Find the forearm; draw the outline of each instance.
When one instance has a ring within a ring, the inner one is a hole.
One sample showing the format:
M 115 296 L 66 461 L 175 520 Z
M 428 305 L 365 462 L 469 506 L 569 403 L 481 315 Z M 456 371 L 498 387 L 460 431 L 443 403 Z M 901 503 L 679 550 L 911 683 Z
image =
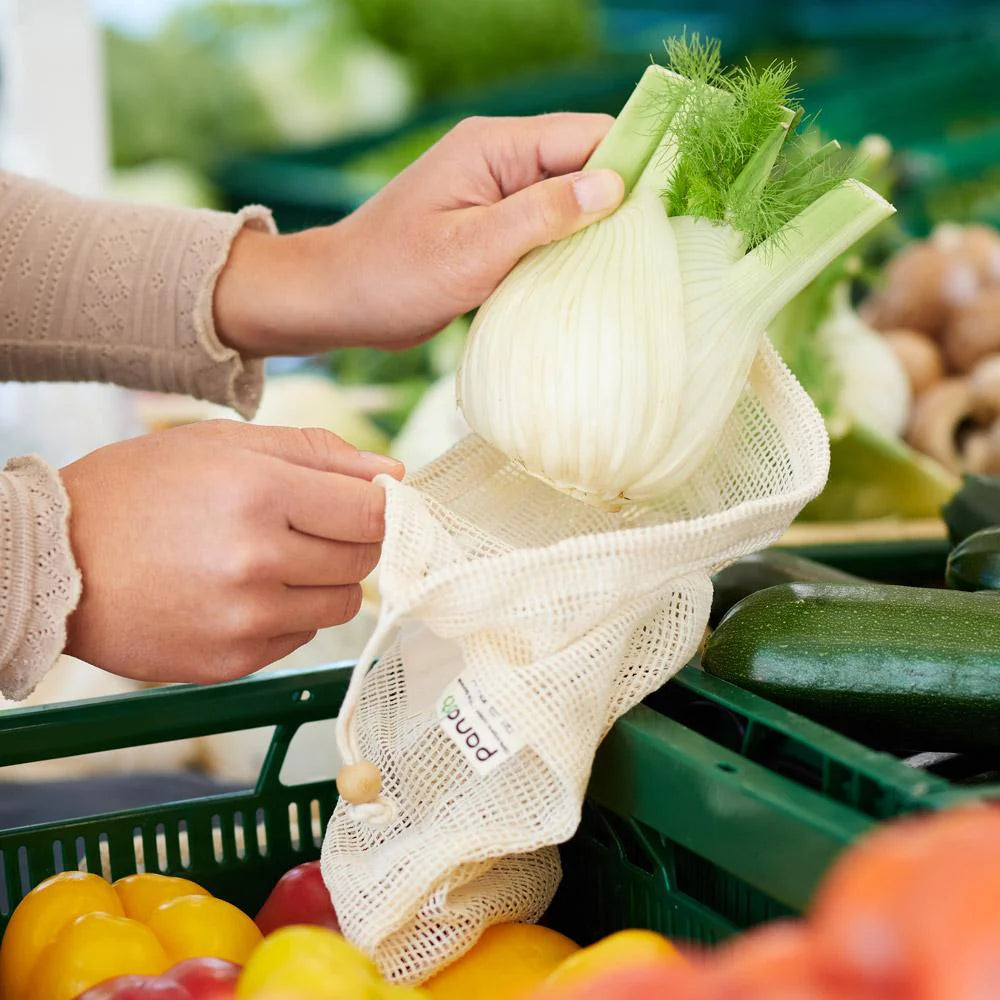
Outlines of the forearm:
M 237 235 L 245 228 L 274 229 L 266 210 L 252 207 L 237 215 L 209 211 L 138 206 L 81 198 L 12 174 L 0 174 L 0 298 L 5 318 L 0 330 L 0 379 L 24 381 L 106 381 L 130 387 L 186 393 L 228 405 L 247 415 L 255 409 L 260 394 L 260 364 L 245 360 L 216 336 L 212 307 L 216 281 Z
M 80 599 L 81 579 L 71 550 L 68 530 L 69 502 L 56 471 L 36 458 L 20 458 L 10 461 L 0 476 L 0 695 L 17 700 L 27 697 L 58 657 L 66 643 L 66 621 Z

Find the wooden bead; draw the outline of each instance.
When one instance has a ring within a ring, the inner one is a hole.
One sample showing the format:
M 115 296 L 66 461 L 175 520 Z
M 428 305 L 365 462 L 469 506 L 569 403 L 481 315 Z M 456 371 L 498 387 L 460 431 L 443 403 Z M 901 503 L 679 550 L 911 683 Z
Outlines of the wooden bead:
M 343 766 L 337 776 L 336 781 L 339 794 L 344 800 L 352 804 L 361 804 L 375 802 L 380 795 L 382 784 L 382 776 L 377 767 L 369 761 L 364 760 Z

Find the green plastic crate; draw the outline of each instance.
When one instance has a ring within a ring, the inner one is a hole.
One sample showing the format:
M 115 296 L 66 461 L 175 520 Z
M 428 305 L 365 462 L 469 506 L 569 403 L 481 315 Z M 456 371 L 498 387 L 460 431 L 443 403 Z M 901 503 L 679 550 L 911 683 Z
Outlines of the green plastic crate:
M 926 538 L 782 546 L 786 550 L 874 582 L 912 586 L 944 587 L 946 561 L 952 545 L 944 538 Z
M 659 693 L 621 718 L 598 751 L 580 831 L 563 849 L 564 877 L 550 922 L 583 943 L 625 926 L 648 926 L 679 938 L 709 943 L 763 921 L 802 911 L 831 859 L 874 824 L 905 812 L 940 808 L 969 797 L 1000 795 L 998 787 L 960 787 L 873 751 L 690 666 Z M 0 717 L 0 766 L 269 725 L 277 727 L 257 785 L 248 791 L 0 832 L 0 930 L 13 907 L 31 887 L 58 870 L 83 866 L 113 879 L 141 870 L 184 875 L 253 913 L 285 869 L 318 856 L 323 832 L 337 796 L 332 780 L 285 786 L 279 779 L 282 762 L 298 725 L 335 716 L 350 677 L 346 665 L 259 676 L 206 688 L 180 686 L 86 702 L 4 712 Z

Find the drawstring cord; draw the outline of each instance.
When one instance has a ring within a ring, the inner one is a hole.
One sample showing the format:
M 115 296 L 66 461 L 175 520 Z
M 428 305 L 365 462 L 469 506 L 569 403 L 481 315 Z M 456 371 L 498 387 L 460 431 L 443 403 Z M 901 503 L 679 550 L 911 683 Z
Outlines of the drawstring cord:
M 342 762 L 336 781 L 340 797 L 347 803 L 346 811 L 350 819 L 378 830 L 386 829 L 397 820 L 399 814 L 398 805 L 382 794 L 382 775 L 375 764 L 363 758 L 359 745 L 356 718 L 365 679 L 382 649 L 389 631 L 384 610 L 379 622 L 356 663 L 336 722 L 336 739 Z

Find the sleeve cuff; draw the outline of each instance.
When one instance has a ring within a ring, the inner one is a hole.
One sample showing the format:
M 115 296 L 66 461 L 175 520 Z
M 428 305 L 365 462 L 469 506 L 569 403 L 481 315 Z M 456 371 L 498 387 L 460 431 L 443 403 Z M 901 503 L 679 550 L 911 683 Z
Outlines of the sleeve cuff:
M 69 535 L 69 500 L 56 470 L 37 457 L 29 456 L 11 459 L 0 476 L 0 651 L 0 694 L 15 701 L 25 699 L 56 661 L 67 643 L 67 619 L 78 603 L 82 589 L 81 575 L 73 557 Z
M 218 277 L 227 261 L 235 238 L 246 227 L 275 234 L 277 230 L 270 209 L 257 205 L 251 205 L 243 208 L 233 216 L 215 259 L 211 262 L 195 306 L 193 324 L 198 345 L 213 364 L 207 371 L 208 378 L 217 384 L 200 386 L 202 397 L 228 405 L 245 418 L 250 419 L 258 408 L 263 390 L 264 362 L 258 359 L 245 359 L 235 350 L 221 343 L 215 328 L 213 309 L 214 292 Z

